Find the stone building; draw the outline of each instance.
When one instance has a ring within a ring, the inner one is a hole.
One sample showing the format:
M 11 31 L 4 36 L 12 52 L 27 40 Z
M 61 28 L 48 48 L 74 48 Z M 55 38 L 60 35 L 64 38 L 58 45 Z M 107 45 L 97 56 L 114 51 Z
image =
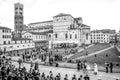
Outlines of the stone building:
M 72 15 L 68 14 L 61 13 L 53 17 L 53 44 L 54 46 L 58 46 L 64 43 L 64 45 L 68 45 L 66 46 L 77 44 L 75 45 L 79 46 L 83 44 L 90 44 L 90 26 L 88 26 L 84 24 L 83 25 L 83 21 L 81 17 L 76 18 L 75 19 Z
M 31 31 L 33 32 L 30 31 L 27 31 L 23 33 L 22 34 L 22 38 L 25 38 L 32 39 L 35 44 L 36 47 L 45 46 L 47 45 L 47 47 L 50 39 L 49 37 L 51 36 L 49 35 L 53 33 L 53 30 L 48 30 L 50 31 L 38 32 L 33 31 L 35 32 Z
M 115 42 L 116 31 L 114 30 L 107 29 L 103 29 L 101 30 L 95 30 L 91 31 L 91 43 L 106 43 Z
M 49 45 L 53 46 L 51 47 L 61 46 L 59 45 L 63 44 L 67 46 L 73 45 L 76 44 L 77 46 L 81 46 L 83 44 L 90 44 L 90 26 L 88 26 L 84 24 L 83 25 L 83 21 L 81 17 L 75 18 L 72 16 L 73 15 L 61 13 L 55 16 L 53 16 L 53 20 L 41 22 L 37 22 L 28 24 L 28 28 L 27 31 L 39 32 L 50 31 L 48 30 L 53 30 L 53 31 L 52 35 L 51 32 L 48 36 Z
M 12 37 L 12 33 L 10 28 L 6 27 L 0 26 L 0 51 L 5 52 L 16 50 L 27 49 L 36 47 L 35 46 L 35 45 L 31 39 L 25 38 L 16 38 Z
M 23 29 L 24 20 L 23 17 L 23 4 L 19 3 L 15 3 L 14 6 L 14 30 L 17 32 L 21 32 Z

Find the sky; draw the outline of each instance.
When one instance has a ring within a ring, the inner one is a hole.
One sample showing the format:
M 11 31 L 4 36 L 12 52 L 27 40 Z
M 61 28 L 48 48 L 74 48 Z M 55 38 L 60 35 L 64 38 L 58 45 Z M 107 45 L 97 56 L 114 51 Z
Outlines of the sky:
M 14 29 L 14 3 L 19 2 L 23 4 L 24 4 L 24 24 L 28 25 L 29 23 L 45 21 L 50 20 L 52 20 L 54 16 L 60 13 L 64 13 L 71 14 L 74 18 L 77 17 L 82 17 L 84 25 L 85 24 L 91 26 L 91 30 L 100 29 L 115 29 L 117 32 L 120 28 L 120 0 L 0 0 L 0 26 L 4 26 L 8 27 L 12 29 Z

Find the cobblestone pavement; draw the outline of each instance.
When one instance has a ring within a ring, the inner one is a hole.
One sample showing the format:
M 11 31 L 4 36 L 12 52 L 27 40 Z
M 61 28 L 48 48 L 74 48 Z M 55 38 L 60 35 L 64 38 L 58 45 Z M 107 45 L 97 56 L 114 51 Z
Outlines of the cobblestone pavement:
M 81 74 L 84 75 L 82 71 L 79 71 L 79 72 L 75 69 L 65 68 L 55 67 L 47 66 L 39 65 L 39 67 L 40 73 L 44 72 L 46 75 L 50 72 L 48 71 L 52 71 L 54 76 L 58 73 L 61 73 L 62 80 L 63 80 L 63 79 L 66 73 L 67 75 L 68 73 L 68 76 L 69 80 L 71 80 L 74 73 L 75 75 L 76 73 L 76 77 L 79 77 Z M 101 80 L 117 80 L 114 78 L 120 78 L 120 73 L 107 73 L 107 74 L 104 72 L 99 72 L 98 75 L 94 75 L 92 71 L 90 73 L 89 71 L 90 80 L 99 80 L 97 79 L 101 78 Z M 28 71 L 30 68 L 30 64 L 25 63 L 24 62 L 22 66 L 25 66 Z M 19 66 L 17 62 L 12 62 L 17 68 Z

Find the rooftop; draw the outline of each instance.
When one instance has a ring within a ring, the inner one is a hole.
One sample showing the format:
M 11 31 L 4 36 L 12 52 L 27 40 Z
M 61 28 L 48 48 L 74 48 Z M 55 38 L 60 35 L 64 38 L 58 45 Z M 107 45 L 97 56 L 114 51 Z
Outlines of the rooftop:
M 81 28 L 82 27 L 91 27 L 87 25 L 85 25 L 87 24 L 82 24 Z
M 114 30 L 107 29 L 104 29 L 100 30 L 94 30 L 90 32 L 99 32 L 106 33 L 115 34 L 117 32 Z
M 12 38 L 13 41 L 25 40 L 31 40 L 33 39 L 23 38 Z
M 45 35 L 49 33 L 53 33 L 53 30 L 47 30 L 49 31 L 39 32 L 34 32 L 28 31 L 29 33 L 37 35 Z M 26 32 L 25 31 L 25 33 L 26 33 Z M 23 34 L 24 34 L 24 33 L 23 32 Z
M 12 30 L 10 28 L 6 27 L 0 26 L 0 29 L 5 29 Z
M 72 17 L 70 14 L 60 13 L 57 15 L 52 17 L 56 17 L 67 16 L 71 16 Z
M 23 4 L 18 2 L 13 5 L 17 6 L 23 6 Z
M 50 21 L 46 21 L 38 22 L 30 23 L 27 25 L 37 24 L 42 23 L 53 22 L 53 20 L 48 20 Z
M 36 43 L 44 43 L 49 42 L 47 40 L 44 40 L 40 41 L 33 41 Z
M 45 35 L 45 33 L 43 32 L 29 32 L 29 33 L 37 35 Z
M 82 17 L 76 17 L 78 18 L 74 18 L 74 20 L 82 20 Z
M 53 33 L 53 30 L 49 30 L 44 33 Z

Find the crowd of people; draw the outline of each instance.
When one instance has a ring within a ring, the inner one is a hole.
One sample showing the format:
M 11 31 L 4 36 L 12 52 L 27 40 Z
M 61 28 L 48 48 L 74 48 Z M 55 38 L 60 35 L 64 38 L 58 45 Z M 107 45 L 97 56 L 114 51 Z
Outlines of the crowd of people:
M 57 75 L 53 75 L 52 71 L 49 72 L 49 75 L 47 75 L 43 72 L 41 73 L 38 68 L 38 64 L 32 64 L 31 62 L 31 67 L 29 71 L 27 71 L 25 67 L 22 67 L 16 68 L 9 59 L 1 58 L 0 59 L 0 79 L 5 80 L 69 80 L 69 78 L 67 77 L 69 77 L 67 73 L 64 77 L 65 78 L 61 78 L 61 76 L 59 72 Z M 49 54 L 42 54 L 41 50 L 33 50 L 33 52 L 29 53 L 25 52 L 24 54 L 18 56 L 22 56 L 22 60 L 25 61 L 32 59 L 33 60 L 39 58 L 37 59 L 41 59 L 41 61 L 45 62 L 45 65 L 48 61 L 49 63 L 49 65 L 53 65 L 54 61 L 62 61 L 63 59 L 64 58 L 60 55 L 56 54 L 54 54 L 54 57 L 51 51 Z M 86 74 L 85 76 L 81 75 L 80 76 L 78 79 L 74 73 L 73 77 L 70 79 L 73 80 L 90 80 L 89 73 L 89 72 L 91 69 L 91 67 L 89 63 L 85 61 L 81 62 L 83 61 L 76 61 L 77 65 L 77 69 L 78 71 L 82 70 L 84 74 Z M 113 70 L 113 63 L 111 62 L 112 63 L 105 62 L 105 65 L 106 73 L 110 72 L 109 71 L 109 69 L 112 74 Z M 94 64 L 94 74 L 97 75 L 98 73 L 98 66 L 95 62 Z M 69 51 L 65 51 L 66 55 L 68 52 Z M 44 50 L 43 52 L 45 52 Z M 58 53 L 58 50 L 57 51 Z
M 90 66 L 89 62 L 85 61 L 81 62 L 83 61 L 77 61 L 77 69 L 78 71 L 83 70 L 84 73 L 88 72 L 87 73 L 91 70 L 91 66 Z M 113 73 L 113 68 L 114 64 L 112 62 L 108 63 L 109 62 L 105 61 L 105 66 L 104 64 L 105 68 L 105 72 L 108 73 L 108 72 Z M 98 67 L 97 63 L 94 63 L 93 66 L 93 70 L 95 75 L 99 74 L 98 73 Z
M 36 50 L 32 50 L 34 51 L 30 53 L 26 52 L 23 54 L 22 53 L 22 57 L 23 61 L 30 60 L 30 59 L 34 60 L 35 59 L 39 59 L 44 62 L 46 63 L 44 64 L 48 64 L 51 65 L 56 64 L 58 67 L 58 64 L 59 66 L 58 61 L 63 61 L 63 57 L 61 55 L 57 54 L 54 54 L 54 56 L 52 51 L 51 51 L 48 53 L 46 51 L 47 50 L 42 49 L 38 49 Z M 84 61 L 83 62 L 79 61 L 74 62 L 77 63 L 77 67 L 78 71 L 81 70 L 83 70 L 84 73 L 89 72 L 91 68 L 88 62 Z M 111 62 L 112 63 L 105 62 L 105 69 L 107 74 L 110 70 L 110 73 L 114 72 L 113 71 L 113 63 Z M 96 63 L 95 62 L 93 69 L 94 67 L 94 71 L 96 75 L 98 72 L 98 67 Z M 67 53 L 69 52 L 65 50 L 65 53 Z M 56 52 L 58 52 L 58 49 L 56 49 Z M 69 60 L 68 60 L 68 62 L 73 62 Z M 45 51 L 46 53 L 42 54 L 43 51 L 44 53 Z
M 89 74 L 89 73 L 91 70 L 91 65 L 88 63 L 90 62 L 84 61 L 83 62 L 79 60 L 78 62 L 77 60 L 77 69 L 78 71 L 82 70 L 84 72 L 82 73 L 88 74 Z M 98 73 L 98 65 L 95 63 L 94 62 L 93 68 L 94 74 L 97 75 Z
M 49 73 L 47 76 L 44 72 L 40 72 L 39 67 L 38 69 L 38 64 L 35 64 L 31 63 L 31 66 L 29 70 L 26 69 L 26 67 L 19 67 L 17 68 L 11 61 L 11 60 L 4 57 L 1 57 L 0 60 L 0 80 L 70 80 L 69 77 L 68 73 L 67 75 L 66 73 L 65 76 L 61 76 L 61 74 L 59 73 L 55 75 L 54 76 L 52 71 L 49 71 Z M 77 78 L 75 74 L 74 74 L 72 78 L 70 79 L 73 80 L 90 80 L 90 77 L 86 74 L 85 76 L 81 75 L 79 75 L 81 76 Z
M 113 73 L 113 64 L 114 63 L 110 62 L 111 63 L 105 62 L 105 66 L 106 72 L 107 74 L 110 70 L 110 73 Z

